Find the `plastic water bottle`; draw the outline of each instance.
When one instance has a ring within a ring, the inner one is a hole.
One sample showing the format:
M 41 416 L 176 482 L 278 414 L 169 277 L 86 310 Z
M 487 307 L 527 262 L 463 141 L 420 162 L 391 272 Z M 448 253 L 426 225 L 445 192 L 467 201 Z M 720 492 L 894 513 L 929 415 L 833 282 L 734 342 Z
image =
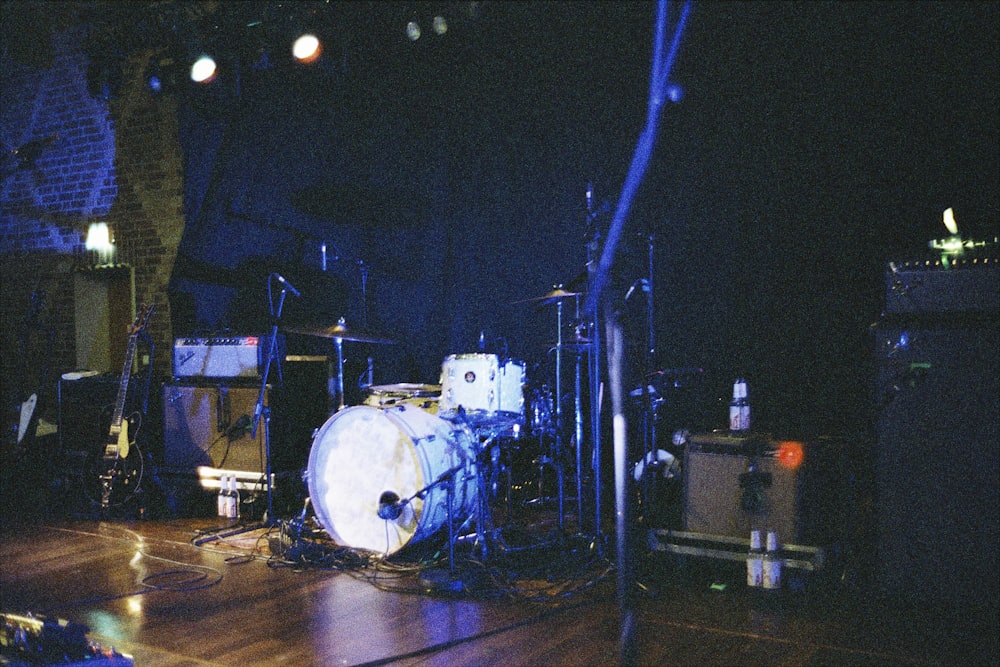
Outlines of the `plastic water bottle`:
M 763 576 L 762 581 L 763 588 L 769 590 L 777 590 L 781 588 L 781 576 L 782 562 L 780 554 L 777 533 L 772 531 L 767 533 L 766 549 L 762 562 L 762 572 Z
M 752 530 L 750 538 L 750 549 L 747 556 L 747 585 L 750 587 L 758 588 L 763 586 L 763 563 L 764 551 L 762 547 L 761 530 Z
M 228 477 L 224 475 L 220 477 L 219 490 L 217 496 L 217 517 L 227 517 L 227 485 Z
M 733 435 L 744 436 L 748 434 L 750 430 L 750 407 L 748 399 L 748 392 L 746 380 L 739 378 L 734 382 L 733 389 L 733 398 L 729 406 L 729 418 L 730 430 Z
M 238 520 L 240 517 L 240 496 L 235 475 L 230 476 L 229 505 L 229 513 L 228 515 L 230 519 Z

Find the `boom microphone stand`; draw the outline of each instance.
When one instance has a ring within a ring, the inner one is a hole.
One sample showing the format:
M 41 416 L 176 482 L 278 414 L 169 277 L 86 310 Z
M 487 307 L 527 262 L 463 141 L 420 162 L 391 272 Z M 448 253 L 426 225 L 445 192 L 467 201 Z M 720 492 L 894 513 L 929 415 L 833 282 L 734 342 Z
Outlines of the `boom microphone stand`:
M 265 482 L 267 505 L 264 520 L 261 524 L 250 524 L 227 531 L 206 536 L 194 541 L 196 547 L 207 542 L 251 531 L 260 528 L 269 528 L 276 525 L 273 510 L 273 492 L 271 462 L 270 423 L 271 412 L 270 406 L 265 405 L 270 368 L 277 357 L 277 332 L 284 301 L 289 291 L 297 297 L 301 294 L 283 277 L 275 272 L 268 276 L 268 295 L 271 293 L 271 280 L 276 279 L 282 286 L 276 308 L 269 297 L 271 306 L 272 324 L 265 364 L 250 431 L 251 440 L 256 438 L 257 430 L 263 418 L 264 428 L 265 460 Z M 281 377 L 280 361 L 278 365 L 279 381 Z

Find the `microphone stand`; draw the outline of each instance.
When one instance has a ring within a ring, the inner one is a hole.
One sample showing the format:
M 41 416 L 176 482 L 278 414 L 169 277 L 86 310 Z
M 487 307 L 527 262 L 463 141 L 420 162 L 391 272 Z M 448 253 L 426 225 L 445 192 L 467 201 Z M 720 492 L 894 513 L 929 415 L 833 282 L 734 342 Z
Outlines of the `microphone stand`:
M 278 523 L 274 520 L 271 457 L 270 428 L 271 409 L 265 403 L 270 369 L 277 356 L 277 339 L 278 325 L 288 289 L 285 281 L 279 281 L 282 286 L 276 309 L 272 309 L 272 324 L 265 364 L 251 426 L 250 434 L 251 440 L 256 438 L 257 430 L 262 419 L 264 424 L 266 508 L 264 520 L 258 524 L 248 524 L 224 531 L 206 535 L 194 541 L 195 546 L 258 529 L 274 527 Z M 281 377 L 280 361 L 278 365 L 279 381 Z M 270 290 L 270 280 L 272 276 L 268 276 L 268 286 Z

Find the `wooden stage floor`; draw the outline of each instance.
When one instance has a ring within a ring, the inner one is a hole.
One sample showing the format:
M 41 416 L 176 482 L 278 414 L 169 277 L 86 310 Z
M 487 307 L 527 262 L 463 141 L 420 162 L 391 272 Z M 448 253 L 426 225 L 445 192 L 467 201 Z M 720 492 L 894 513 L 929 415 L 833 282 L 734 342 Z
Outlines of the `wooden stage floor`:
M 264 529 L 204 542 L 204 531 L 218 526 L 214 517 L 155 520 L 6 520 L 0 545 L 0 585 L 3 613 L 38 614 L 88 626 L 88 638 L 132 656 L 143 667 L 290 665 L 612 665 L 631 661 L 619 650 L 622 631 L 617 571 L 586 539 L 570 537 L 487 558 L 486 567 L 468 565 L 460 544 L 456 579 L 467 583 L 464 592 L 424 592 L 448 566 L 440 557 L 435 571 L 400 554 L 375 562 L 349 550 L 309 553 L 311 541 L 281 559 L 269 554 L 271 546 L 282 552 L 276 529 Z M 634 588 L 635 662 L 644 665 L 905 665 L 997 664 L 997 629 L 989 623 L 979 627 L 969 618 L 950 619 L 926 609 L 906 609 L 832 585 L 809 585 L 771 597 L 748 594 L 739 565 L 685 561 L 638 545 Z M 324 559 L 302 567 L 299 556 Z

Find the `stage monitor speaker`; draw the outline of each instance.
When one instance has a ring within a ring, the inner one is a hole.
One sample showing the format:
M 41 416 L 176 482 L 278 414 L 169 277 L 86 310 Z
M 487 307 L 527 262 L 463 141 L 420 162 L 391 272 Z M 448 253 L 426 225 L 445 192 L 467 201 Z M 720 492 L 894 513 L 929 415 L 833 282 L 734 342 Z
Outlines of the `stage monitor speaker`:
M 264 473 L 266 469 L 264 425 L 262 420 L 254 438 L 249 437 L 260 388 L 251 386 L 165 384 L 163 388 L 164 428 L 164 463 L 169 468 L 195 470 L 199 465 L 232 470 Z
M 878 367 L 876 398 L 878 402 L 876 479 L 878 516 L 876 576 L 884 592 L 920 603 L 931 603 L 963 610 L 997 609 L 996 591 L 1000 537 L 998 527 L 1000 471 L 998 467 L 1000 398 L 1000 341 L 996 320 L 970 325 L 952 318 L 935 322 L 886 323 L 875 330 Z
M 692 436 L 692 442 L 685 448 L 684 465 L 684 499 L 683 522 L 685 531 L 721 536 L 748 538 L 751 530 L 775 531 L 784 544 L 798 543 L 799 531 L 797 508 L 798 471 L 781 466 L 774 457 L 759 457 L 757 472 L 769 477 L 770 483 L 762 486 L 760 495 L 749 505 L 751 512 L 744 503 L 744 487 L 741 483 L 742 476 L 748 473 L 750 460 L 739 448 L 714 443 L 713 436 Z

